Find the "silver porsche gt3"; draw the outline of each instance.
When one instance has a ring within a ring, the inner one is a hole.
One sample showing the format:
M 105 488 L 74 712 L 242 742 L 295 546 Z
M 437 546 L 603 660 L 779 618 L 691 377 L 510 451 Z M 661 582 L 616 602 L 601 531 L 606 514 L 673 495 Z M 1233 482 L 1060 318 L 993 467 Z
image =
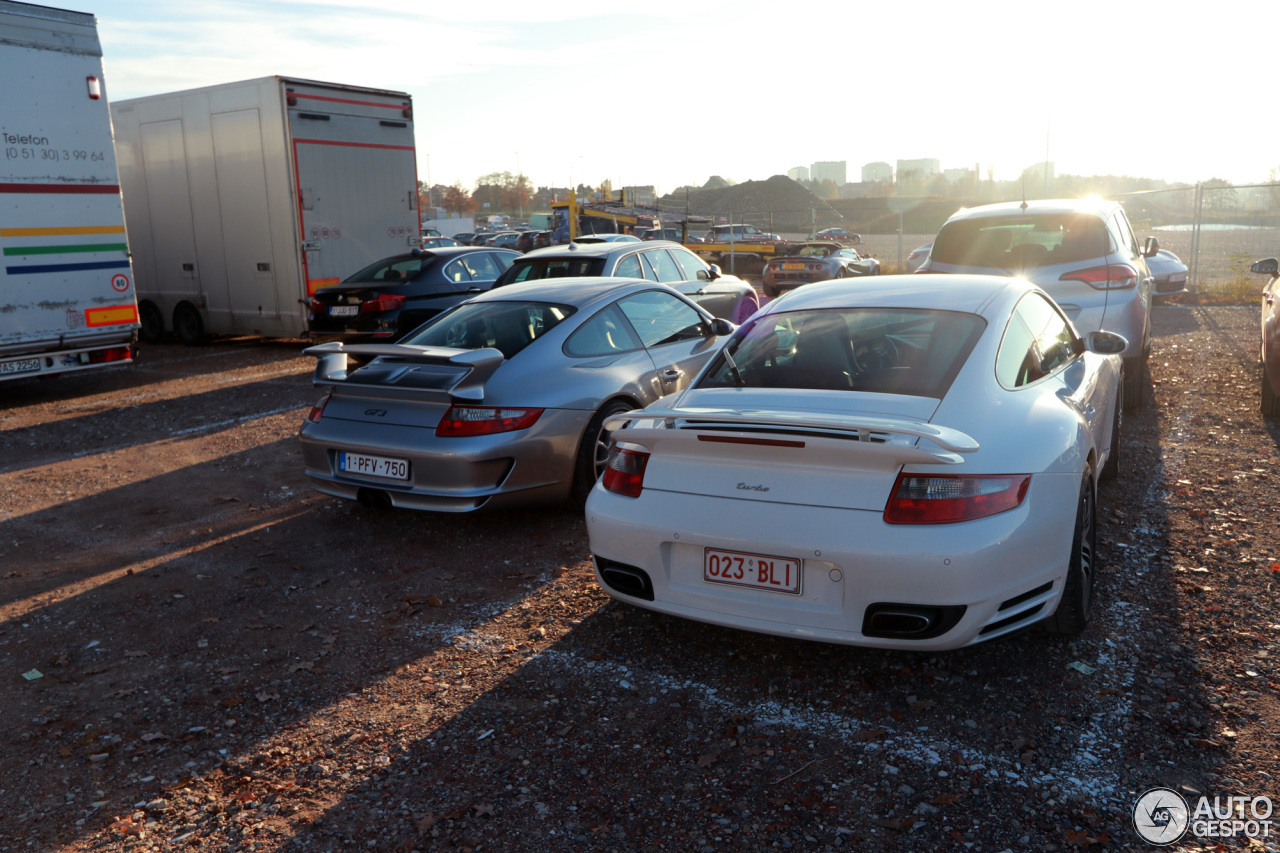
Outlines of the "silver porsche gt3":
M 657 282 L 596 277 L 541 280 L 488 291 L 432 319 L 396 344 L 324 344 L 304 350 L 318 359 L 313 383 L 326 391 L 303 423 L 300 433 L 307 476 L 320 492 L 369 504 L 448 512 L 466 512 L 488 508 L 584 501 L 608 459 L 607 419 L 620 412 L 644 407 L 661 397 L 683 390 L 732 332 L 732 323 L 716 318 L 674 290 Z

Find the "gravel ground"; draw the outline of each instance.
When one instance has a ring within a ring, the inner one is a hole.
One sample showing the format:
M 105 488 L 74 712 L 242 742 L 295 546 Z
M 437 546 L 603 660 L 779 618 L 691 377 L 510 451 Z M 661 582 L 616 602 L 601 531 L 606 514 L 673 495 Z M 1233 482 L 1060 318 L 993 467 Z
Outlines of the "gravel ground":
M 1035 851 L 1146 849 L 1130 822 L 1137 795 L 1160 785 L 1192 797 L 1277 795 L 1280 534 L 1275 525 L 1277 430 L 1258 415 L 1257 308 L 1160 307 L 1145 410 L 1126 420 L 1123 477 L 1100 490 L 1101 591 L 1097 621 L 1074 643 L 1034 631 L 948 654 L 880 652 L 782 640 L 685 622 L 612 603 L 593 583 L 582 518 L 563 510 L 468 517 L 373 511 L 311 492 L 301 472 L 296 426 L 315 396 L 300 342 L 225 340 L 207 348 L 146 347 L 137 366 L 95 376 L 0 385 L 0 671 L 5 727 L 0 749 L 0 850 L 686 850 Z M 1265 841 L 1184 838 L 1174 849 L 1280 849 L 1276 835 Z

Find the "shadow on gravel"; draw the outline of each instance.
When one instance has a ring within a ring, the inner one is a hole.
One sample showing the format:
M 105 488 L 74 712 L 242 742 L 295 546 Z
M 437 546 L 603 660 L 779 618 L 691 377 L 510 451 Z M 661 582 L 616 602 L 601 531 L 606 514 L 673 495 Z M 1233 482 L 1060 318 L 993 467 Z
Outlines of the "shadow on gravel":
M 94 515 L 102 522 L 91 531 L 64 520 L 69 504 L 0 523 L 4 565 L 14 570 L 1 581 L 0 664 L 11 687 L 0 700 L 7 735 L 0 744 L 0 767 L 8 768 L 7 807 L 0 816 L 0 845 L 30 843 L 40 850 L 71 843 L 83 833 L 96 833 L 138 801 L 177 795 L 182 780 L 226 758 L 244 755 L 385 678 L 387 673 L 437 650 L 451 625 L 546 580 L 552 566 L 583 555 L 566 517 L 533 513 L 483 519 L 434 518 L 417 513 L 376 514 L 311 493 L 303 484 L 294 439 L 286 439 L 74 502 L 76 519 Z M 505 537 L 522 545 L 497 572 L 473 556 L 482 542 Z
M 65 460 L 69 447 L 73 457 L 131 449 L 153 442 L 195 433 L 225 429 L 252 418 L 287 409 L 311 405 L 318 396 L 310 384 L 311 373 L 299 370 L 296 376 L 282 376 L 260 381 L 229 384 L 215 390 L 124 407 L 105 399 L 99 411 L 30 426 L 6 429 L 3 433 L 5 447 L 11 450 L 0 463 L 0 476 Z M 192 412 L 201 410 L 216 413 L 207 422 L 191 427 Z

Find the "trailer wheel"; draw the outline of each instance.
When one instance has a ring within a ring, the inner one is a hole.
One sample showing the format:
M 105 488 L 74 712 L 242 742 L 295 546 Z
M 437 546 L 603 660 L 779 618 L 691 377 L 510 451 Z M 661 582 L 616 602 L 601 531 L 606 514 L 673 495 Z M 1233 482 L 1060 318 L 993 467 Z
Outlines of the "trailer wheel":
M 199 311 L 195 306 L 188 302 L 180 302 L 174 310 L 173 322 L 174 328 L 180 339 L 185 345 L 192 346 L 203 344 L 207 339 L 203 321 Z
M 140 336 L 143 341 L 149 344 L 157 344 L 163 341 L 165 332 L 163 315 L 155 304 L 147 299 L 139 303 Z

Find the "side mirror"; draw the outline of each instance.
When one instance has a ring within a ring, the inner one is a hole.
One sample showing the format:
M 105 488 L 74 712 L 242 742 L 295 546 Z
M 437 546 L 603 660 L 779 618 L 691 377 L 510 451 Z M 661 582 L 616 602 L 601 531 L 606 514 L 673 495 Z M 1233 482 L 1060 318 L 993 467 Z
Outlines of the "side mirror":
M 1141 253 L 1144 258 L 1150 258 L 1156 256 L 1159 250 L 1159 245 L 1158 240 L 1154 237 L 1147 237 L 1144 242 L 1143 248 Z
M 1086 344 L 1090 352 L 1104 355 L 1121 354 L 1128 348 L 1128 340 L 1123 336 L 1116 333 L 1103 330 L 1088 333 Z
M 1280 272 L 1278 272 L 1278 263 L 1277 258 L 1268 258 L 1254 263 L 1251 267 L 1251 272 L 1266 275 L 1277 276 Z
M 711 324 L 711 330 L 717 336 L 726 336 L 732 334 L 735 327 L 729 321 L 722 318 L 714 318 Z
M 708 281 L 713 279 L 713 276 L 710 270 L 698 269 L 695 278 L 700 281 Z

